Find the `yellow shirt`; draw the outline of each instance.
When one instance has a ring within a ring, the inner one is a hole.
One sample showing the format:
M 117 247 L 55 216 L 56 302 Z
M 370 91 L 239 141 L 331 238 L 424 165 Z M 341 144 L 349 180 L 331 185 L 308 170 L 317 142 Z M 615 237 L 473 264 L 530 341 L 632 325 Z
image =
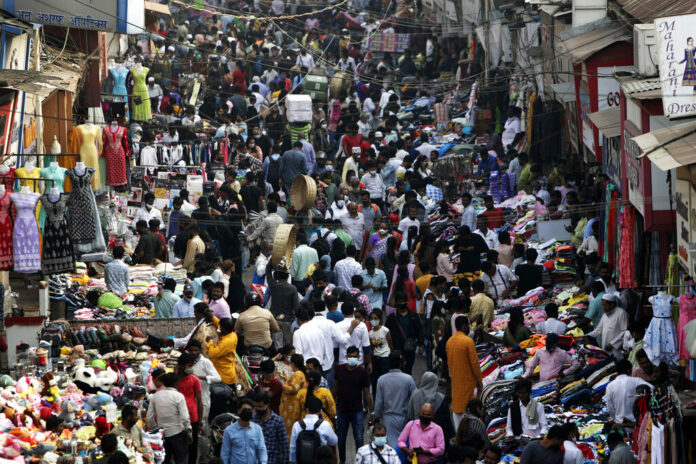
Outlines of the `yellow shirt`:
M 236 334 L 232 332 L 222 337 L 218 342 L 216 347 L 212 341 L 207 344 L 208 355 L 215 368 L 220 376 L 223 383 L 230 384 L 236 383 L 237 379 L 235 361 L 236 363 L 236 348 L 238 340 Z
M 195 258 L 197 254 L 205 254 L 205 244 L 199 236 L 195 236 L 195 237 L 189 240 L 187 246 L 186 253 L 182 265 L 188 272 L 193 272 L 195 265 Z
M 473 329 L 478 325 L 475 321 L 478 315 L 482 316 L 483 327 L 488 327 L 492 322 L 494 315 L 494 301 L 484 293 L 478 293 L 473 297 L 471 299 L 471 307 L 469 315 L 472 327 Z

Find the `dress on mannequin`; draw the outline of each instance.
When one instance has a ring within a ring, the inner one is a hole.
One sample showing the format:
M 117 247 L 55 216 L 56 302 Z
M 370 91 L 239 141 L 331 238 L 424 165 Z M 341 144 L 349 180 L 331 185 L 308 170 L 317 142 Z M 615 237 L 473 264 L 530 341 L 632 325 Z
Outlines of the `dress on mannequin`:
M 41 256 L 38 226 L 34 212 L 38 203 L 40 195 L 36 193 L 21 193 L 10 193 L 11 200 L 15 206 L 17 211 L 17 216 L 14 224 L 13 233 L 14 267 L 14 272 L 27 273 L 32 273 L 40 271 L 41 267 Z
M 118 126 L 114 129 L 113 125 L 104 127 L 102 136 L 104 144 L 104 148 L 102 156 L 106 157 L 106 184 L 110 186 L 119 186 L 127 184 L 126 158 L 130 155 L 127 139 L 127 131 L 125 127 Z
M 8 172 L 4 174 L 0 174 L 0 176 L 7 177 L 0 180 L 5 187 L 5 189 L 11 192 L 14 191 L 14 186 L 16 174 L 16 170 L 13 166 L 13 168 L 9 168 Z
M 132 75 L 134 80 L 133 92 L 134 98 L 134 105 L 132 113 L 132 119 L 136 121 L 148 121 L 152 118 L 149 94 L 146 83 L 146 80 L 149 68 L 143 66 L 139 72 L 137 66 L 130 69 Z M 138 96 L 141 101 L 139 105 L 135 100 Z
M 677 332 L 679 352 L 679 360 L 690 360 L 689 348 L 686 343 L 686 338 L 687 336 L 684 327 L 691 321 L 696 319 L 696 295 L 691 290 L 687 290 L 679 299 L 680 311 L 678 322 Z
M 53 187 L 58 188 L 59 192 L 62 193 L 64 192 L 64 183 L 67 169 L 57 166 L 50 165 L 49 167 L 44 168 L 40 169 L 40 177 L 47 179 L 51 179 L 55 182 L 48 187 Z
M 114 99 L 115 102 L 124 102 L 127 95 L 126 80 L 128 72 L 126 68 L 121 65 L 111 68 L 110 67 L 109 71 L 114 81 L 114 85 L 112 91 L 115 96 Z
M 672 301 L 676 299 L 662 290 L 656 295 L 652 296 L 649 300 L 653 307 L 653 316 L 647 329 L 644 336 L 644 349 L 650 360 L 654 365 L 658 365 L 662 362 L 672 365 L 676 365 L 678 360 L 678 353 L 677 336 L 672 316 Z
M 0 270 L 10 270 L 13 265 L 12 240 L 12 234 L 13 224 L 10 216 L 11 204 L 10 196 L 13 191 L 10 189 L 6 189 L 0 198 Z
M 23 167 L 16 169 L 16 175 L 21 178 L 40 179 L 41 176 L 39 168 L 35 167 L 30 171 L 32 172 L 27 171 L 26 167 Z M 23 179 L 19 179 L 20 183 L 22 187 L 27 187 L 34 193 L 40 193 L 40 183 L 41 182 Z M 37 222 L 42 230 L 45 216 L 42 216 L 42 206 L 39 204 L 35 212 Z
M 47 213 L 47 219 L 45 229 L 44 227 L 42 254 L 42 270 L 44 274 L 56 274 L 74 271 L 74 251 L 68 228 L 67 222 L 65 218 L 66 204 L 66 196 L 61 193 L 56 201 L 51 201 L 48 195 L 42 195 L 41 201 Z
M 92 186 L 96 191 L 102 188 L 99 172 L 98 158 L 103 146 L 101 137 L 102 133 L 99 127 L 95 125 L 81 125 L 77 127 L 80 140 L 80 151 L 79 149 L 80 159 L 89 167 L 96 171 L 92 178 Z
M 97 232 L 97 214 L 95 201 L 93 200 L 94 194 L 91 188 L 91 180 L 96 171 L 92 168 L 86 166 L 84 175 L 79 176 L 74 169 L 68 171 L 67 176 L 70 180 L 72 184 L 72 193 L 69 198 L 67 203 L 68 211 L 68 221 L 72 237 L 75 242 L 91 242 L 96 238 Z

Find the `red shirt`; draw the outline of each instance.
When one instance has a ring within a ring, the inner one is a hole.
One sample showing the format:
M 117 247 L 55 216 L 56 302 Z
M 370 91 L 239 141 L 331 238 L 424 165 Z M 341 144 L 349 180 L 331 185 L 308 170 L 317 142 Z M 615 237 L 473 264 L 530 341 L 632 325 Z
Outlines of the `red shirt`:
M 240 69 L 236 69 L 232 75 L 232 81 L 233 85 L 240 88 L 240 94 L 244 96 L 246 89 L 246 74 Z
M 353 136 L 346 134 L 343 138 L 343 146 L 347 156 L 351 156 L 353 147 L 361 147 L 362 139 L 362 135 L 358 134 Z
M 487 210 L 482 213 L 482 215 L 488 217 L 488 227 L 491 229 L 495 229 L 501 227 L 505 224 L 505 218 L 503 213 L 502 208 L 494 208 L 491 210 Z
M 270 406 L 271 410 L 277 414 L 279 414 L 279 407 L 283 388 L 283 384 L 277 377 L 271 380 L 260 379 L 260 390 L 266 393 L 270 396 Z
M 161 232 L 154 232 L 155 235 L 159 238 L 161 243 L 162 243 L 164 249 L 163 254 L 164 252 L 164 257 L 167 257 L 168 255 L 167 246 L 167 242 L 164 236 Z
M 196 393 L 201 393 L 201 384 L 199 379 L 193 375 L 186 375 L 179 380 L 178 386 L 178 390 L 185 398 L 190 418 L 190 423 L 195 423 L 199 421 L 198 407 L 196 399 Z

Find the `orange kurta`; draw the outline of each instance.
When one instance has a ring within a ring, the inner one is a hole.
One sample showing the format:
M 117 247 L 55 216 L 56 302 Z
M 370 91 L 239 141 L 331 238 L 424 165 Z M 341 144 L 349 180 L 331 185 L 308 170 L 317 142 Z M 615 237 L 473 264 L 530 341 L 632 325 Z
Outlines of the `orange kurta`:
M 458 331 L 446 342 L 446 350 L 452 388 L 452 402 L 451 407 L 453 412 L 460 414 L 466 412 L 466 407 L 468 403 L 474 396 L 474 391 L 478 383 L 482 382 L 482 378 L 474 341 L 462 332 Z

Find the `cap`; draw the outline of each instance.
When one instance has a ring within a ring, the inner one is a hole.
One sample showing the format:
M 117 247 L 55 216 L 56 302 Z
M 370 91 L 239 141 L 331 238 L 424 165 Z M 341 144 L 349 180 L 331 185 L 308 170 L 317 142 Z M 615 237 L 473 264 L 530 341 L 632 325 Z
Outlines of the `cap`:
M 606 291 L 602 297 L 602 299 L 607 301 L 616 303 L 616 297 L 614 294 L 606 293 Z
M 227 41 L 230 43 L 234 41 L 234 38 L 232 37 L 227 37 Z
M 167 50 L 173 52 L 175 51 L 175 47 L 171 45 L 167 47 Z
M 192 34 L 188 34 L 187 37 L 188 40 L 192 40 L 193 39 L 193 35 Z
M 546 343 L 546 347 L 553 347 L 557 345 L 559 340 L 559 336 L 555 333 L 551 333 L 547 335 L 545 343 Z
M 377 131 L 375 134 L 375 138 L 383 138 L 384 136 L 382 132 L 381 131 Z
M 153 82 L 155 81 L 154 77 L 149 77 L 148 80 L 148 82 Z
M 184 24 L 189 25 L 190 23 L 187 19 L 186 21 L 185 19 Z
M 361 153 L 361 148 L 359 147 L 353 147 L 352 149 L 352 153 L 359 153 L 357 154 Z
M 253 76 L 252 81 L 253 82 L 260 82 L 260 78 L 257 74 L 257 76 Z
M 194 291 L 194 289 L 192 285 L 190 284 L 186 284 L 183 289 L 183 294 L 191 292 L 192 294 Z
M 326 153 L 323 151 L 318 151 L 316 154 L 316 159 L 325 159 L 326 157 Z

